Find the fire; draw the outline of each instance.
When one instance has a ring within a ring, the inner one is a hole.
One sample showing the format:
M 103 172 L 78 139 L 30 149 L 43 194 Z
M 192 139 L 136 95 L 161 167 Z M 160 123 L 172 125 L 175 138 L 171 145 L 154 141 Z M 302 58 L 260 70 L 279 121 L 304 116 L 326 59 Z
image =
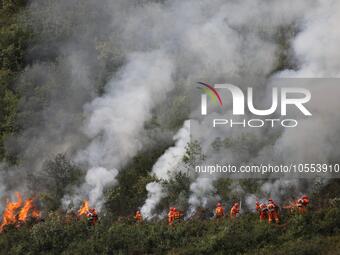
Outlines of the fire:
M 86 217 L 88 226 L 93 226 L 97 223 L 98 219 L 98 216 L 96 211 L 95 208 L 90 208 L 88 200 L 84 200 L 82 205 L 80 209 L 78 211 L 78 221 L 81 217 L 79 216 L 84 216 Z
M 38 210 L 34 208 L 32 212 L 31 213 L 31 217 L 35 219 L 36 219 L 40 218 L 41 214 L 42 213 Z
M 8 201 L 5 209 L 3 213 L 3 216 L 2 223 L 0 226 L 0 232 L 2 232 L 4 227 L 7 225 L 11 224 L 15 224 L 17 221 L 17 211 L 20 207 L 22 203 L 22 199 L 21 194 L 17 192 L 16 194 L 17 198 L 17 202 L 14 202 Z
M 24 206 L 23 207 L 20 211 L 18 217 L 19 221 L 25 222 L 27 219 L 29 215 L 29 212 L 31 212 L 31 217 L 34 218 L 38 218 L 40 217 L 40 213 L 35 207 L 34 209 L 33 200 L 32 198 L 28 198 L 25 202 Z
M 30 210 L 33 206 L 33 204 L 32 206 L 33 200 L 31 199 L 27 199 L 25 202 L 25 203 L 23 207 L 20 211 L 18 216 L 18 220 L 21 221 L 26 221 L 28 214 Z
M 2 222 L 0 226 L 0 232 L 2 232 L 5 226 L 8 225 L 17 225 L 21 222 L 26 222 L 29 216 L 30 216 L 35 219 L 39 218 L 40 216 L 40 211 L 34 207 L 33 200 L 32 198 L 28 198 L 24 203 L 23 207 L 19 210 L 19 209 L 22 205 L 22 198 L 21 194 L 17 192 L 16 194 L 17 198 L 17 202 L 8 201 L 5 209 L 3 213 Z
M 86 214 L 89 210 L 90 209 L 89 205 L 89 201 L 88 200 L 84 200 L 86 201 L 83 201 L 82 207 L 78 210 L 78 214 L 79 216 L 83 215 L 87 215 Z

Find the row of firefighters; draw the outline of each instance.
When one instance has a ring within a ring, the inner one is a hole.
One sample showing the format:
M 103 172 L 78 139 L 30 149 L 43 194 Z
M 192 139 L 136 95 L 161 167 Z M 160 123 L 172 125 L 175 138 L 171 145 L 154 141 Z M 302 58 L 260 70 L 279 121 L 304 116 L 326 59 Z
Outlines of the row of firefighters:
M 279 223 L 280 219 L 279 212 L 279 207 L 273 199 L 269 199 L 267 204 L 265 203 L 256 202 L 256 210 L 259 214 L 260 221 L 264 221 L 268 220 L 268 223 L 273 223 L 271 222 Z M 302 214 L 306 213 L 309 202 L 308 196 L 304 195 L 295 202 L 283 207 L 286 209 L 292 210 L 297 210 L 298 213 Z M 172 225 L 184 215 L 182 211 L 179 210 L 174 207 L 170 207 L 168 214 L 168 224 Z M 96 211 L 94 208 L 90 208 L 85 214 L 87 219 L 88 225 L 95 225 L 98 220 L 98 216 Z M 216 219 L 221 219 L 228 216 L 225 212 L 225 210 L 220 202 L 216 206 L 214 215 Z M 238 215 L 240 211 L 240 205 L 237 201 L 231 208 L 229 213 L 229 219 L 235 219 Z M 143 218 L 141 213 L 138 209 L 134 217 L 137 222 L 142 222 Z
M 260 221 L 264 221 L 268 220 L 268 224 L 274 222 L 279 223 L 280 219 L 279 213 L 280 209 L 276 202 L 271 199 L 269 199 L 267 204 L 256 201 L 256 210 L 259 214 Z M 90 226 L 94 226 L 98 221 L 98 215 L 95 209 L 88 206 L 88 202 L 86 202 L 82 208 L 78 212 L 78 216 L 84 215 L 87 220 L 87 224 Z M 309 202 L 309 197 L 305 195 L 300 198 L 294 202 L 282 208 L 288 209 L 292 212 L 296 211 L 301 214 L 306 213 Z M 174 207 L 171 207 L 168 213 L 168 224 L 173 225 L 177 221 L 181 219 L 184 214 L 182 211 L 178 210 Z M 225 210 L 220 202 L 216 206 L 214 215 L 216 219 L 222 219 L 229 216 L 225 212 Z M 240 212 L 240 206 L 238 202 L 235 202 L 231 208 L 229 214 L 230 219 L 232 220 L 236 218 Z M 135 215 L 136 222 L 142 222 L 143 218 L 141 212 L 138 210 Z M 1 224 L 0 227 L 4 227 Z
M 256 202 L 256 210 L 259 214 L 260 221 L 268 221 L 269 224 L 273 222 L 279 223 L 280 219 L 279 212 L 280 209 L 276 202 L 272 199 L 269 199 L 267 204 L 265 203 Z M 292 212 L 296 210 L 300 214 L 306 213 L 308 204 L 309 204 L 309 200 L 308 196 L 304 195 L 295 202 L 283 208 L 288 209 Z M 175 221 L 180 219 L 183 215 L 182 211 L 178 210 L 174 207 L 170 207 L 168 214 L 168 224 L 173 225 Z M 225 210 L 220 202 L 216 206 L 214 215 L 216 219 L 221 219 L 228 216 L 225 212 Z M 229 218 L 233 220 L 237 217 L 240 211 L 240 205 L 237 201 L 231 208 L 229 213 Z M 138 209 L 134 217 L 137 222 L 142 222 L 143 218 L 141 213 Z
M 259 214 L 260 221 L 264 221 L 268 220 L 269 224 L 273 222 L 279 223 L 280 219 L 279 213 L 280 209 L 277 203 L 273 199 L 269 199 L 267 204 L 265 203 L 261 203 L 257 200 L 255 206 L 256 210 Z M 283 208 L 288 209 L 292 212 L 296 211 L 300 214 L 306 213 L 308 204 L 309 204 L 309 200 L 308 196 L 304 195 L 295 202 Z M 239 207 L 239 203 L 236 202 L 232 207 L 229 215 L 230 219 L 236 218 L 239 213 L 240 209 Z M 218 203 L 215 210 L 215 218 L 223 218 L 225 215 L 224 209 L 221 203 Z

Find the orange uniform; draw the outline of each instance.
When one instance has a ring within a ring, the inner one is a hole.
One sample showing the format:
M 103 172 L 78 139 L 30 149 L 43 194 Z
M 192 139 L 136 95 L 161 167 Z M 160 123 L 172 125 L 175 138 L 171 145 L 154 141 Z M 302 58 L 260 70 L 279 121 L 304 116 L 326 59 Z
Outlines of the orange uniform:
M 86 213 L 87 221 L 89 226 L 93 226 L 97 223 L 98 219 L 98 216 L 96 210 L 94 208 L 90 208 Z
M 305 195 L 303 196 L 299 199 L 298 199 L 297 203 L 298 211 L 301 215 L 302 214 L 306 213 L 308 204 L 309 204 L 309 200 L 308 196 Z
M 168 224 L 171 225 L 173 224 L 175 217 L 175 208 L 173 208 L 171 207 L 168 213 Z
M 268 213 L 268 222 L 271 223 L 273 222 L 271 221 L 276 221 L 274 222 L 279 223 L 279 220 L 278 207 L 275 202 L 271 199 L 270 200 L 269 198 L 267 207 Z
M 261 203 L 257 201 L 256 204 L 256 210 L 259 214 L 260 218 L 260 221 L 265 221 L 268 216 L 268 212 L 267 205 L 263 203 Z
M 259 212 L 260 212 L 260 202 L 256 201 L 256 211 Z
M 230 218 L 232 219 L 236 218 L 238 213 L 239 213 L 239 204 L 237 203 L 235 203 L 231 209 L 230 212 Z
M 142 219 L 142 215 L 140 211 L 138 210 L 136 213 L 134 219 L 135 217 L 136 222 L 140 222 L 144 219 Z
M 216 208 L 215 209 L 215 217 L 218 218 L 222 218 L 224 215 L 224 208 L 223 208 L 221 203 L 218 203 Z

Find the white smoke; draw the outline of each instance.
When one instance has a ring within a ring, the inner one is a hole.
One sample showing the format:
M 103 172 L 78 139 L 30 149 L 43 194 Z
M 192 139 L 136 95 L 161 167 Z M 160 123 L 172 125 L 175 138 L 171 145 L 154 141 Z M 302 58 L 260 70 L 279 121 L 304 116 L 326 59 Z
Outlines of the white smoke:
M 220 198 L 216 193 L 216 189 L 213 184 L 213 178 L 199 177 L 191 184 L 190 188 L 191 194 L 191 195 L 188 202 L 189 203 L 189 207 L 188 216 L 189 217 L 194 213 L 199 206 L 203 207 L 204 208 L 211 206 L 221 199 Z
M 84 130 L 87 136 L 93 140 L 85 150 L 80 152 L 77 157 L 77 162 L 86 162 L 91 166 L 102 166 L 119 168 L 141 148 L 140 136 L 145 121 L 151 118 L 151 110 L 159 103 L 165 99 L 166 93 L 170 91 L 174 86 L 172 79 L 173 67 L 172 61 L 164 51 L 157 50 L 144 53 L 135 53 L 130 55 L 127 64 L 120 73 L 119 78 L 115 78 L 108 84 L 105 95 L 96 99 L 85 107 L 86 116 L 88 116 Z
M 223 1 L 203 1 L 199 3 L 191 1 L 174 1 L 166 6 L 153 5 L 146 7 L 144 11 L 150 14 L 146 24 L 155 24 L 150 31 L 149 27 L 143 27 L 143 34 L 130 32 L 135 29 L 135 23 L 128 28 L 128 32 L 139 39 L 149 34 L 151 39 L 151 45 L 164 43 L 170 38 L 176 43 L 171 45 L 181 54 L 179 60 L 176 64 L 180 67 L 182 73 L 187 73 L 190 82 L 193 78 L 203 77 L 207 79 L 215 79 L 219 77 L 237 76 L 242 74 L 264 76 L 269 74 L 275 66 L 277 47 L 276 42 L 265 39 L 273 37 L 279 28 L 283 26 L 289 26 L 295 23 L 299 23 L 306 13 L 315 6 L 316 1 L 312 2 L 299 1 L 299 3 L 287 1 L 276 1 L 263 3 L 259 1 L 247 1 L 240 3 L 235 3 Z M 191 185 L 191 195 L 188 202 L 191 208 L 195 208 L 199 206 L 207 206 L 208 201 L 215 200 L 213 180 L 202 177 L 198 177 Z M 229 159 L 229 163 L 237 162 L 238 158 L 249 158 L 248 152 L 233 155 L 224 151 L 218 155 Z M 176 12 L 176 17 L 171 28 L 161 29 L 164 24 L 160 15 L 165 18 L 170 17 L 169 9 L 171 14 Z M 163 178 L 169 178 L 168 171 L 174 166 L 170 165 L 153 171 Z M 258 139 L 264 139 L 265 133 L 255 132 Z M 266 159 L 270 159 L 270 154 L 259 152 Z M 263 151 L 272 149 L 265 146 Z M 232 136 L 236 136 L 238 132 L 233 132 Z M 249 8 L 255 11 L 249 13 Z M 266 16 L 266 21 L 261 17 Z M 212 156 L 216 159 L 216 155 L 207 155 Z M 156 32 L 160 37 L 155 36 Z
M 287 70 L 277 74 L 281 77 L 285 77 L 316 78 L 321 77 L 326 78 L 339 77 L 340 73 L 340 53 L 338 49 L 340 40 L 340 30 L 337 28 L 340 21 L 340 5 L 339 1 L 327 0 L 325 1 L 318 1 L 318 8 L 316 8 L 305 16 L 303 29 L 293 41 L 293 46 L 295 53 L 299 60 L 301 67 L 296 71 Z M 326 162 L 331 156 L 335 157 L 336 145 L 331 141 L 336 139 L 340 121 L 340 114 L 333 110 L 339 107 L 338 99 L 334 94 L 340 93 L 332 87 L 331 91 L 321 85 L 315 88 L 310 88 L 313 94 L 318 95 L 318 99 L 314 99 L 314 103 L 310 106 L 315 114 L 311 120 L 304 120 L 304 129 L 289 130 L 285 130 L 281 137 L 277 142 L 276 151 L 281 154 L 290 151 L 289 158 L 294 161 L 297 158 L 306 161 Z M 296 143 L 294 147 L 288 150 L 288 144 Z M 327 81 L 322 81 L 326 85 Z
M 116 185 L 117 184 L 116 177 L 119 172 L 115 169 L 108 170 L 102 167 L 95 167 L 97 168 L 92 168 L 87 171 L 85 178 L 85 183 L 80 187 L 75 190 L 72 195 L 68 194 L 62 198 L 62 204 L 65 209 L 73 209 L 74 206 L 79 206 L 83 201 L 83 200 L 88 198 L 90 206 L 94 207 L 97 211 L 101 211 L 104 203 L 103 195 L 105 188 Z
M 111 170 L 107 170 L 104 168 L 99 167 L 97 168 L 92 168 L 87 172 L 86 177 L 86 183 L 88 184 L 89 188 L 89 201 L 91 205 L 95 205 L 95 207 L 99 210 L 101 209 L 104 201 L 102 199 L 104 188 L 108 186 L 108 185 L 112 186 L 116 184 L 116 182 L 115 178 L 118 173 L 119 172 L 115 169 Z
M 245 202 L 247 207 L 250 211 L 255 212 L 256 207 L 255 206 L 257 201 L 262 202 L 253 194 L 251 194 L 245 197 Z
M 340 73 L 340 54 L 339 50 L 340 34 L 338 27 L 340 20 L 340 1 L 326 0 L 324 1 L 317 1 L 317 7 L 308 12 L 304 16 L 302 30 L 293 41 L 292 45 L 300 66 L 297 71 L 287 70 L 281 72 L 276 75 L 280 77 L 299 78 L 320 78 L 339 77 Z M 339 108 L 340 104 L 336 96 L 340 91 L 319 86 L 317 89 L 310 88 L 313 94 L 318 96 L 321 100 L 314 101 L 311 106 L 314 113 L 318 114 L 311 119 L 302 121 L 303 125 L 293 130 L 285 130 L 271 150 L 274 154 L 268 153 L 268 148 L 264 150 L 274 158 L 281 158 L 286 162 L 313 162 L 324 163 L 333 158 L 339 158 L 338 147 L 339 140 L 337 130 L 339 130 L 340 116 L 339 112 L 334 110 Z M 278 180 L 266 182 L 261 189 L 275 199 L 279 200 L 289 189 L 293 195 L 301 193 L 301 181 L 289 180 Z M 310 180 L 308 185 L 312 188 L 314 181 Z
M 295 75 L 302 77 L 340 77 L 340 54 L 339 50 L 340 34 L 340 30 L 337 28 L 340 21 L 340 2 L 335 0 L 320 0 L 318 3 L 318 8 L 313 9 L 311 12 L 306 14 L 305 22 L 305 26 L 302 32 L 298 35 L 294 41 L 293 46 L 296 54 L 301 63 L 301 68 Z
M 169 148 L 165 152 L 157 161 L 152 168 L 152 172 L 158 179 L 167 180 L 175 173 L 181 171 L 181 162 L 186 150 L 186 147 L 190 140 L 190 121 L 186 120 L 182 128 L 177 132 L 173 138 L 176 142 L 175 141 L 175 146 Z M 154 217 L 153 212 L 157 205 L 158 205 L 162 198 L 166 196 L 166 191 L 163 189 L 161 184 L 156 182 L 151 183 L 147 184 L 146 188 L 148 192 L 148 196 L 141 210 L 144 217 L 148 219 Z
M 190 120 L 185 121 L 183 126 L 177 133 L 173 138 L 176 142 L 175 141 L 175 146 L 169 148 L 165 152 L 157 161 L 152 168 L 152 172 L 157 178 L 161 179 L 168 180 L 171 174 L 177 172 L 181 169 L 179 165 L 181 162 L 186 150 L 186 147 L 190 140 Z
M 158 215 L 153 213 L 155 209 L 163 197 L 164 198 L 166 195 L 166 191 L 165 193 L 161 184 L 156 182 L 152 182 L 147 184 L 146 187 L 148 194 L 147 198 L 144 204 L 141 209 L 142 216 L 146 219 L 150 219 Z
M 313 95 L 318 95 L 319 100 L 314 99 L 313 103 L 309 106 L 314 114 L 313 118 L 299 120 L 300 126 L 294 129 L 284 129 L 273 145 L 269 144 L 261 150 L 256 158 L 248 158 L 250 163 L 265 162 L 314 162 L 323 163 L 339 157 L 338 146 L 339 137 L 336 131 L 339 130 L 340 116 L 338 112 L 333 110 L 340 107 L 338 99 L 334 96 L 339 94 L 339 90 L 333 88 L 329 90 L 323 86 L 309 87 Z M 313 2 L 312 7 L 310 11 L 302 12 L 301 19 L 297 20 L 301 31 L 292 41 L 292 45 L 299 67 L 297 71 L 286 70 L 276 74 L 276 76 L 294 78 L 339 77 L 340 63 L 339 51 L 340 31 L 338 28 L 340 13 L 340 8 L 339 1 L 327 0 Z M 313 186 L 314 180 L 305 181 L 305 182 L 295 179 L 284 179 L 267 181 L 262 185 L 259 199 L 272 197 L 276 201 L 280 202 L 283 197 L 288 194 L 292 194 L 299 195 L 301 192 L 310 190 Z M 255 207 L 256 195 L 252 194 L 247 194 L 245 199 L 247 207 L 252 211 Z M 266 134 L 262 134 L 259 138 L 264 140 Z M 234 160 L 227 155 L 230 163 Z
M 78 153 L 76 158 L 76 162 L 85 163 L 91 168 L 87 174 L 86 179 L 87 183 L 91 183 L 89 175 L 96 177 L 96 183 L 105 183 L 107 176 L 103 171 L 110 172 L 104 168 L 111 169 L 119 169 L 141 149 L 142 145 L 140 137 L 141 137 L 145 121 L 151 118 L 151 110 L 159 103 L 164 100 L 166 93 L 171 91 L 174 85 L 172 81 L 173 64 L 168 55 L 164 51 L 157 50 L 144 53 L 135 53 L 130 55 L 127 64 L 120 73 L 119 78 L 115 78 L 108 84 L 105 95 L 96 99 L 85 107 L 85 112 L 88 117 L 84 130 L 85 134 L 92 140 L 86 149 Z M 94 202 L 102 197 L 85 192 L 84 196 L 90 196 Z M 116 184 L 112 179 L 109 183 Z M 115 178 L 116 174 L 110 176 Z

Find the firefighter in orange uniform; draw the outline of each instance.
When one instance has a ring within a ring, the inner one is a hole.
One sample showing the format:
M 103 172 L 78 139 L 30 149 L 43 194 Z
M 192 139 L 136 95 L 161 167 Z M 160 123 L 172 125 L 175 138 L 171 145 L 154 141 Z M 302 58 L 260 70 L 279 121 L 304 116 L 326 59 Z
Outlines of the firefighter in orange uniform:
M 174 221 L 175 211 L 174 209 L 176 208 L 170 207 L 170 209 L 168 213 L 168 224 L 171 225 L 172 225 Z
M 89 226 L 93 226 L 97 223 L 98 219 L 98 216 L 96 210 L 94 208 L 90 208 L 87 212 L 86 214 L 87 220 L 87 222 Z
M 143 218 L 142 220 L 142 215 L 140 211 L 138 211 L 140 210 L 136 211 L 136 213 L 134 217 L 137 223 L 138 222 L 142 222 Z
M 279 223 L 279 220 L 278 207 L 275 202 L 271 199 L 270 200 L 269 198 L 267 207 L 268 213 L 268 220 L 269 224 L 273 222 L 274 220 L 277 223 Z
M 215 218 L 219 219 L 222 218 L 223 218 L 224 214 L 224 208 L 223 208 L 221 203 L 219 202 L 218 202 L 216 207 L 215 210 Z
M 261 205 L 259 201 L 256 201 L 256 211 L 259 212 L 260 212 L 260 205 Z
M 235 219 L 237 216 L 240 210 L 239 207 L 239 203 L 234 203 L 234 205 L 232 207 L 230 211 L 230 217 L 231 219 Z
M 261 222 L 265 220 L 266 220 L 267 216 L 268 216 L 268 212 L 267 205 L 263 203 L 261 203 L 257 201 L 256 204 L 256 211 L 259 213 L 260 219 Z
M 268 212 L 267 205 L 263 203 L 261 203 L 260 206 L 260 220 L 261 222 L 267 219 L 268 216 Z
M 303 196 L 299 199 L 298 199 L 297 203 L 298 211 L 300 214 L 305 214 L 307 211 L 307 207 L 309 203 L 309 197 L 305 195 Z
M 278 205 L 273 199 L 269 199 L 268 201 L 272 203 L 272 205 L 273 203 L 275 207 L 275 211 L 276 213 L 278 218 L 280 218 L 280 214 L 279 213 L 280 209 Z

